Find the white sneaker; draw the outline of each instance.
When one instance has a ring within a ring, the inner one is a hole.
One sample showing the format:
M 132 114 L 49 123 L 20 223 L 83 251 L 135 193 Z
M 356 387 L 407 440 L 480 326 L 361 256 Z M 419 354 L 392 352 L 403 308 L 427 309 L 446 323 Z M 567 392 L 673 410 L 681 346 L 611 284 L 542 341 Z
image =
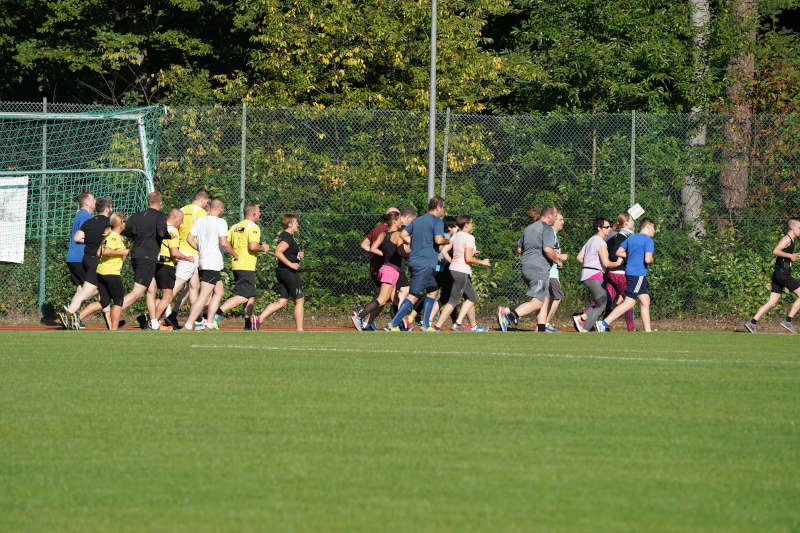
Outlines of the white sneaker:
M 579 314 L 577 314 L 572 316 L 575 327 L 577 331 L 582 333 L 586 331 L 584 328 Z
M 605 332 L 606 330 L 606 325 L 605 327 L 602 321 L 596 321 L 595 324 L 595 330 L 598 332 Z
M 362 321 L 361 320 L 356 311 L 353 311 L 350 317 L 357 331 L 362 331 L 363 327 Z

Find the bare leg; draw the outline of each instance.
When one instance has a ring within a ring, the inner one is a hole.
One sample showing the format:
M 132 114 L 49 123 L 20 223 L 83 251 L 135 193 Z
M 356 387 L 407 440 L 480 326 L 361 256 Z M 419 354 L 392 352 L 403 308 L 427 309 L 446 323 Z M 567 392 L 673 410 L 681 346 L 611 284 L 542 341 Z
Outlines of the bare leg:
M 149 315 L 152 319 L 156 319 L 156 286 L 155 279 L 152 279 L 145 296 L 146 306 Z
M 623 303 L 614 308 L 610 314 L 605 319 L 608 324 L 610 324 L 615 320 L 621 316 L 630 309 L 634 307 L 636 303 L 635 299 L 628 297 L 626 297 Z M 640 299 L 641 297 L 647 295 L 640 295 Z M 649 321 L 649 314 L 648 316 L 648 323 Z M 649 302 L 649 296 L 648 298 L 648 304 Z
M 472 310 L 472 326 L 476 325 L 474 321 L 474 302 L 467 299 L 462 304 L 456 322 L 461 325 L 464 325 L 464 320 Z
M 650 296 L 647 294 L 640 294 L 638 297 L 640 305 L 640 313 L 643 324 L 644 330 L 647 332 L 651 332 L 650 307 Z
M 559 300 L 553 300 L 550 307 L 549 311 L 547 315 L 545 323 L 551 323 L 551 322 L 559 307 L 561 302 L 560 298 Z
M 277 311 L 286 307 L 289 299 L 281 298 L 274 302 L 268 305 L 260 315 L 259 319 L 261 322 Z
M 210 294 L 210 297 L 208 303 L 208 313 L 209 321 L 212 321 L 219 307 L 221 299 L 224 295 L 224 286 L 221 280 L 213 286 L 213 290 Z
M 752 319 L 758 320 L 766 313 L 770 310 L 777 305 L 780 299 L 781 295 L 780 293 L 771 292 L 768 300 L 757 312 Z
M 522 303 L 513 310 L 521 317 L 537 311 L 542 307 L 543 302 L 535 298 L 527 302 Z
M 95 301 L 86 306 L 79 314 L 79 318 L 82 320 L 94 313 L 103 310 L 99 301 Z
M 441 328 L 449 317 L 454 307 L 448 302 L 441 308 L 441 312 L 440 317 L 436 324 L 435 323 L 436 327 Z M 467 302 L 462 305 L 462 311 L 459 315 L 459 317 L 456 322 L 460 324 L 463 319 L 462 314 L 464 313 L 463 309 Z M 430 316 L 434 316 L 436 312 L 432 312 Z
M 304 298 L 300 298 L 295 301 L 294 313 L 294 318 L 296 323 L 296 327 L 297 331 L 303 331 L 304 325 Z
M 160 319 L 162 315 L 165 311 L 172 301 L 175 294 L 173 290 L 165 289 L 162 292 L 162 297 L 157 303 L 154 315 L 151 315 L 153 318 Z
M 79 291 L 77 291 L 67 309 L 71 313 L 76 313 L 79 309 L 82 303 L 92 297 L 97 293 L 97 287 L 89 282 L 84 282 Z
M 136 301 L 142 297 L 148 291 L 148 287 L 145 286 L 138 283 L 134 283 L 133 289 L 129 293 L 125 295 L 122 308 L 126 309 Z
M 547 319 L 548 311 L 551 300 L 549 294 L 545 299 L 537 315 L 537 323 L 542 324 L 547 323 Z
M 238 295 L 234 295 L 225 301 L 219 308 L 220 314 L 224 313 L 239 306 L 243 304 L 247 304 L 252 310 L 252 305 L 255 299 L 253 298 L 249 299 L 243 296 Z M 247 309 L 245 309 L 245 313 L 247 313 Z
M 112 305 L 110 312 L 110 329 L 115 330 L 119 329 L 119 324 L 122 311 L 122 306 Z
M 189 315 L 184 325 L 184 329 L 191 329 L 191 328 L 196 320 L 200 315 L 205 306 L 204 302 L 211 294 L 216 286 L 209 283 L 201 282 L 199 296 L 191 306 Z
M 789 317 L 793 318 L 800 310 L 800 288 L 799 288 L 793 292 L 797 297 L 795 301 L 792 305 L 788 314 Z

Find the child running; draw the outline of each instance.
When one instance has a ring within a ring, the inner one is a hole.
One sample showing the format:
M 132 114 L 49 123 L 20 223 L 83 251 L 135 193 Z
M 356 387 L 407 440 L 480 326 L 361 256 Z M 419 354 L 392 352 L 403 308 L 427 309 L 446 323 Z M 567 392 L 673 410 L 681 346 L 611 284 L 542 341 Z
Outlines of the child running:
M 596 234 L 587 241 L 577 256 L 577 261 L 583 264 L 580 281 L 588 288 L 594 304 L 582 315 L 574 315 L 573 319 L 578 332 L 584 332 L 598 321 L 605 311 L 608 298 L 607 292 L 603 285 L 605 268 L 615 268 L 622 264 L 623 258 L 619 258 L 615 261 L 610 261 L 606 240 L 611 228 L 610 220 L 599 216 L 595 221 Z M 585 322 L 580 321 L 585 315 Z M 590 325 L 587 329 L 584 325 Z
M 452 327 L 456 331 L 467 331 L 463 322 L 470 310 L 473 310 L 477 300 L 477 296 L 471 281 L 472 265 L 491 266 L 490 259 L 479 259 L 475 256 L 476 250 L 474 237 L 471 233 L 473 229 L 473 219 L 471 215 L 460 215 L 456 222 L 459 230 L 451 239 L 452 261 L 449 266 L 450 273 L 453 281 L 448 301 L 442 307 L 440 317 L 434 328 L 440 331 L 448 317 L 456 307 L 463 296 L 466 298 Z M 475 324 L 470 331 L 481 332 L 489 330 Z
M 745 328 L 751 333 L 756 333 L 758 321 L 763 315 L 777 305 L 785 287 L 797 296 L 786 317 L 780 321 L 780 325 L 791 333 L 796 333 L 793 323 L 793 318 L 800 309 L 800 282 L 791 275 L 791 265 L 800 259 L 800 253 L 794 253 L 795 240 L 800 236 L 800 219 L 792 218 L 787 223 L 787 232 L 778 242 L 773 251 L 776 259 L 771 280 L 772 284 L 771 291 L 768 301 L 761 307 L 750 321 L 745 324 Z
M 283 214 L 280 221 L 283 230 L 279 237 L 279 241 L 275 248 L 274 252 L 278 262 L 276 269 L 276 276 L 277 280 L 276 289 L 278 300 L 268 305 L 260 315 L 251 317 L 251 326 L 255 331 L 260 328 L 261 322 L 277 311 L 285 307 L 290 299 L 295 300 L 294 317 L 297 331 L 303 331 L 304 311 L 304 298 L 303 285 L 299 275 L 300 263 L 304 256 L 303 252 L 299 248 L 293 236 L 299 229 L 298 215 L 290 214 Z
M 110 226 L 107 230 L 104 238 L 97 252 L 99 263 L 96 270 L 100 303 L 109 330 L 118 330 L 124 297 L 121 273 L 122 265 L 130 250 L 125 247 L 121 234 L 125 227 L 124 216 L 119 212 L 114 212 L 110 218 Z
M 393 299 L 402 266 L 403 257 L 408 255 L 410 248 L 405 244 L 400 235 L 401 218 L 399 212 L 387 212 L 383 217 L 383 223 L 388 228 L 385 232 L 378 235 L 372 242 L 370 249 L 371 254 L 382 258 L 383 264 L 378 268 L 377 276 L 380 286 L 377 296 L 362 309 L 361 313 L 353 312 L 351 319 L 356 329 L 362 332 L 365 318 L 377 316 L 386 304 Z

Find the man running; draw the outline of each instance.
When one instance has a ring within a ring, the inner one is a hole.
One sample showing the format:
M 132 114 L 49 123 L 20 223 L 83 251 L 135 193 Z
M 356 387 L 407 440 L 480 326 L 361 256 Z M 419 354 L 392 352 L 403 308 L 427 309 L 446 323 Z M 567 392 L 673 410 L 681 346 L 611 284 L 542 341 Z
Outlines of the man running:
M 787 223 L 787 232 L 778 242 L 773 251 L 776 258 L 773 274 L 771 279 L 772 283 L 771 291 L 768 301 L 761 307 L 750 321 L 745 324 L 745 328 L 751 333 L 756 333 L 758 321 L 763 315 L 777 305 L 785 288 L 794 293 L 797 297 L 786 317 L 780 322 L 781 326 L 792 333 L 796 333 L 793 323 L 793 318 L 800 309 L 800 282 L 791 275 L 791 264 L 800 259 L 800 253 L 794 253 L 795 240 L 800 236 L 800 219 L 792 218 Z
M 232 296 L 222 304 L 214 319 L 218 327 L 222 314 L 234 308 L 244 304 L 244 330 L 252 330 L 252 317 L 256 294 L 256 267 L 258 255 L 269 251 L 269 244 L 260 242 L 261 234 L 258 224 L 261 214 L 259 205 L 251 202 L 244 205 L 244 219 L 230 228 L 228 233 L 229 241 L 238 258 L 233 260 L 232 266 L 235 282 Z
M 526 295 L 532 299 L 519 305 L 512 310 L 508 307 L 498 306 L 498 323 L 501 330 L 506 332 L 510 321 L 517 322 L 521 317 L 539 310 L 542 306 L 549 292 L 549 273 L 551 265 L 555 263 L 559 268 L 563 264 L 555 248 L 556 238 L 552 227 L 558 215 L 558 210 L 552 206 L 545 206 L 539 215 L 539 219 L 526 227 L 518 243 L 518 250 L 522 255 L 521 262 L 523 279 L 529 288 Z M 544 322 L 539 322 L 537 317 L 537 331 L 542 332 L 546 331 Z
M 221 277 L 221 272 L 224 266 L 223 257 L 223 251 L 231 255 L 237 261 L 239 257 L 228 242 L 228 228 L 227 223 L 222 217 L 225 206 L 223 201 L 215 197 L 211 202 L 207 216 L 200 219 L 192 228 L 189 234 L 188 241 L 191 246 L 198 250 L 200 286 L 198 297 L 192 306 L 184 327 L 185 331 L 194 329 L 194 322 L 201 314 L 206 301 L 208 301 L 208 313 L 211 318 L 215 315 L 224 293 L 224 288 Z M 205 325 L 205 329 L 218 329 L 217 323 L 211 322 Z
M 178 260 L 176 264 L 176 282 L 173 292 L 178 301 L 172 309 L 168 308 L 165 312 L 165 321 L 177 329 L 179 325 L 177 319 L 178 312 L 188 297 L 191 305 L 196 301 L 199 289 L 198 260 L 198 252 L 187 241 L 188 236 L 194 224 L 206 215 L 210 199 L 210 195 L 205 188 L 200 188 L 196 193 L 191 203 L 182 207 L 183 220 L 178 228 L 179 236 L 179 251 L 183 254 L 194 257 L 194 261 Z M 188 283 L 188 291 L 184 290 Z
M 82 329 L 81 319 L 76 314 L 82 303 L 97 293 L 98 284 L 96 271 L 100 260 L 96 253 L 104 238 L 106 229 L 109 225 L 109 217 L 113 210 L 113 204 L 111 198 L 98 198 L 95 207 L 97 213 L 94 217 L 84 222 L 72 238 L 76 243 L 85 244 L 82 262 L 85 280 L 68 305 L 63 307 L 65 314 L 59 318 L 68 329 Z
M 162 315 L 175 296 L 174 289 L 176 281 L 176 264 L 178 260 L 183 260 L 193 262 L 196 256 L 181 253 L 179 249 L 179 233 L 177 228 L 182 224 L 183 214 L 180 209 L 172 208 L 167 215 L 167 237 L 162 240 L 155 272 L 155 287 L 161 291 L 161 298 L 156 301 L 156 308 L 153 318 L 159 325 L 157 329 L 169 331 L 173 329 L 173 326 L 161 322 Z
M 595 325 L 596 332 L 604 332 L 612 322 L 634 307 L 638 299 L 643 327 L 646 332 L 651 332 L 650 307 L 650 300 L 646 278 L 648 265 L 654 264 L 654 240 L 655 226 L 653 220 L 645 217 L 640 223 L 640 232 L 629 237 L 620 246 L 616 252 L 617 257 L 626 258 L 626 279 L 625 300 L 611 311 L 605 320 L 597 321 Z
M 445 244 L 449 242 L 445 235 L 442 217 L 445 211 L 445 202 L 440 196 L 434 196 L 429 201 L 427 214 L 417 218 L 402 231 L 401 236 L 404 241 L 411 246 L 409 265 L 412 277 L 409 296 L 401 303 L 398 311 L 387 328 L 390 331 L 400 331 L 400 325 L 404 317 L 409 314 L 416 303 L 424 296 L 423 330 L 435 330 L 430 327 L 430 317 L 438 291 L 438 287 L 434 276 L 434 272 L 438 261 L 438 248 L 433 246 Z
M 142 329 L 159 329 L 159 323 L 156 318 L 156 293 L 155 272 L 162 240 L 168 236 L 166 218 L 165 214 L 161 210 L 163 202 L 162 196 L 158 191 L 153 191 L 147 196 L 148 208 L 129 217 L 123 230 L 122 235 L 132 241 L 131 255 L 133 256 L 132 264 L 134 271 L 134 284 L 132 290 L 124 297 L 123 310 L 145 295 L 147 312 L 150 318 L 149 325 L 146 316 L 141 316 L 137 319 Z
M 77 294 L 85 280 L 85 273 L 83 265 L 83 258 L 85 245 L 74 240 L 74 236 L 81 227 L 83 223 L 92 218 L 92 214 L 95 207 L 95 198 L 90 192 L 82 192 L 77 198 L 79 209 L 74 217 L 73 221 L 68 250 L 66 257 L 66 263 L 70 273 L 70 278 L 72 282 L 76 287 L 75 294 Z M 67 329 L 67 324 L 62 320 L 62 324 Z M 59 312 L 59 318 L 65 315 Z
M 559 330 L 550 325 L 564 296 L 559 277 L 559 271 L 561 267 L 557 263 L 552 263 L 549 273 L 549 281 L 548 294 L 537 316 L 537 323 L 545 323 L 545 330 L 550 333 L 558 333 Z M 555 241 L 554 249 L 562 263 L 568 259 L 568 254 L 561 254 L 560 244 L 558 240 L 557 234 L 564 226 L 564 219 L 563 214 L 559 212 L 552 227 L 556 236 Z

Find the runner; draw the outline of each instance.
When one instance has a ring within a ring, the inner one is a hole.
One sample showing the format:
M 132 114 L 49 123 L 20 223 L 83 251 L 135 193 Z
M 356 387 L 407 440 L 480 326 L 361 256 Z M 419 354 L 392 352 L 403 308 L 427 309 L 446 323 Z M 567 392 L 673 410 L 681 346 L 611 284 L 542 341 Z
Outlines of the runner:
M 191 305 L 196 301 L 199 289 L 198 260 L 198 253 L 187 241 L 188 236 L 194 224 L 207 214 L 207 210 L 210 199 L 210 195 L 205 188 L 200 188 L 196 193 L 192 202 L 182 207 L 183 221 L 179 227 L 179 251 L 183 254 L 195 257 L 194 261 L 180 260 L 176 263 L 176 283 L 173 291 L 178 303 L 172 310 L 169 306 L 165 312 L 165 321 L 176 329 L 180 328 L 177 318 L 178 312 L 188 298 Z
M 620 213 L 613 228 L 615 233 L 607 238 L 607 247 L 610 261 L 615 261 L 618 259 L 616 252 L 621 245 L 627 238 L 633 234 L 634 224 L 634 220 L 629 213 Z M 626 264 L 623 257 L 623 263 L 619 266 L 614 268 L 606 273 L 606 286 L 612 301 L 613 306 L 621 304 L 625 298 L 625 291 L 627 284 L 627 279 L 625 273 Z M 625 313 L 626 327 L 629 332 L 635 332 L 634 313 L 632 308 Z
M 491 266 L 490 259 L 478 259 L 475 255 L 476 250 L 475 239 L 472 234 L 473 226 L 473 219 L 471 215 L 460 215 L 456 221 L 458 229 L 451 241 L 452 251 L 452 261 L 449 266 L 449 271 L 452 278 L 452 287 L 448 300 L 442 308 L 439 320 L 434 327 L 440 331 L 445 321 L 461 300 L 462 296 L 466 298 L 452 326 L 454 331 L 467 331 L 463 323 L 470 310 L 474 310 L 477 296 L 471 282 L 472 265 Z M 488 328 L 484 329 L 474 324 L 471 331 L 488 331 Z
M 378 272 L 378 279 L 380 286 L 377 296 L 362 309 L 360 313 L 354 312 L 351 319 L 356 329 L 361 332 L 364 328 L 364 320 L 369 317 L 377 316 L 383 308 L 387 302 L 391 301 L 394 295 L 402 266 L 403 256 L 407 256 L 410 250 L 401 238 L 400 231 L 401 222 L 399 212 L 390 211 L 383 216 L 383 225 L 387 226 L 387 231 L 377 236 L 371 246 L 370 252 L 377 257 L 381 258 L 383 262 Z
M 548 294 L 537 316 L 537 323 L 545 322 L 545 331 L 558 334 L 559 330 L 553 327 L 551 323 L 556 312 L 564 295 L 563 291 L 560 284 L 559 275 L 560 268 L 556 263 L 552 263 L 549 273 L 549 279 Z M 564 216 L 559 212 L 553 225 L 554 234 L 556 235 L 554 249 L 562 263 L 568 259 L 568 255 L 560 252 L 560 244 L 558 240 L 557 234 L 564 226 Z
M 106 231 L 103 242 L 98 250 L 99 262 L 96 270 L 100 300 L 99 304 L 103 312 L 108 330 L 119 330 L 124 294 L 121 271 L 124 260 L 131 251 L 126 248 L 121 235 L 126 226 L 124 216 L 119 212 L 114 212 L 110 218 L 110 226 Z
M 787 223 L 787 232 L 778 242 L 772 252 L 776 257 L 774 269 L 771 280 L 772 284 L 769 300 L 761 307 L 750 321 L 745 324 L 745 328 L 751 333 L 756 333 L 758 321 L 762 316 L 778 304 L 784 288 L 794 293 L 797 297 L 792 305 L 788 314 L 779 324 L 792 333 L 796 333 L 793 323 L 793 318 L 800 309 L 800 282 L 791 275 L 791 267 L 792 263 L 800 260 L 800 253 L 794 253 L 795 240 L 800 236 L 800 219 L 792 218 Z
M 299 275 L 300 263 L 304 256 L 303 252 L 299 248 L 293 236 L 299 229 L 299 223 L 297 215 L 291 214 L 285 214 L 281 216 L 280 223 L 283 229 L 275 249 L 275 256 L 278 261 L 276 269 L 276 291 L 278 295 L 278 300 L 268 305 L 259 316 L 253 316 L 251 320 L 253 329 L 259 330 L 261 322 L 277 311 L 286 307 L 289 299 L 295 300 L 294 317 L 297 331 L 303 331 L 304 323 L 304 295 L 302 282 Z
M 156 293 L 155 272 L 162 240 L 168 236 L 165 214 L 161 210 L 163 200 L 160 192 L 154 191 L 148 194 L 148 208 L 129 217 L 122 235 L 132 241 L 132 264 L 134 271 L 134 284 L 132 290 L 124 297 L 123 310 L 145 295 L 147 315 L 140 315 L 137 319 L 142 329 L 159 329 L 159 323 L 156 317 L 156 304 L 155 299 Z
M 112 212 L 113 204 L 110 198 L 98 198 L 96 202 L 97 215 L 83 223 L 73 238 L 74 242 L 85 245 L 82 263 L 85 280 L 68 305 L 64 306 L 64 314 L 59 317 L 63 324 L 70 329 L 83 329 L 82 321 L 76 313 L 84 301 L 96 294 L 98 285 L 96 269 L 99 262 L 97 251 L 104 238 L 104 233 L 109 223 L 109 217 Z
M 194 262 L 195 256 L 181 253 L 179 243 L 179 232 L 177 228 L 181 225 L 184 215 L 180 209 L 172 208 L 167 215 L 167 237 L 162 240 L 155 273 L 155 281 L 157 289 L 161 290 L 161 298 L 156 301 L 156 307 L 153 319 L 159 323 L 157 330 L 168 331 L 174 330 L 174 326 L 161 320 L 163 314 L 175 296 L 174 287 L 176 283 L 176 264 L 178 260 Z
M 244 219 L 230 228 L 228 235 L 231 245 L 238 255 L 238 259 L 232 262 L 232 266 L 235 282 L 232 296 L 222 304 L 214 319 L 218 327 L 223 313 L 244 304 L 244 330 L 252 330 L 252 316 L 256 293 L 256 267 L 258 255 L 269 251 L 269 244 L 260 242 L 261 230 L 257 223 L 260 219 L 261 214 L 259 205 L 251 202 L 244 205 Z
M 385 223 L 381 222 L 370 231 L 365 237 L 360 244 L 360 248 L 369 253 L 369 268 L 370 276 L 379 291 L 381 287 L 381 283 L 378 278 L 379 271 L 383 264 L 383 257 L 372 252 L 371 250 L 373 244 L 379 236 L 384 234 L 388 229 Z M 357 329 L 375 330 L 374 321 L 377 315 L 373 314 L 365 317 L 362 323 L 362 327 Z M 386 210 L 385 215 L 394 212 L 400 215 L 400 210 L 395 207 L 390 207 Z M 355 313 L 361 316 L 363 309 Z
M 187 238 L 187 242 L 198 251 L 200 286 L 198 297 L 192 305 L 189 315 L 184 325 L 184 330 L 201 329 L 218 329 L 218 325 L 213 321 L 201 326 L 195 327 L 195 321 L 200 315 L 208 301 L 208 316 L 214 316 L 224 294 L 224 288 L 221 277 L 221 272 L 224 268 L 223 251 L 231 255 L 237 261 L 238 255 L 231 246 L 228 240 L 228 229 L 227 222 L 221 217 L 224 213 L 225 205 L 221 199 L 215 197 L 210 204 L 208 214 L 194 224 Z
M 448 240 L 444 233 L 443 223 L 441 217 L 445 211 L 445 202 L 440 196 L 434 196 L 429 201 L 427 214 L 415 219 L 401 233 L 404 242 L 410 246 L 409 264 L 412 276 L 409 295 L 401 304 L 387 329 L 389 331 L 401 331 L 400 326 L 403 319 L 420 299 L 425 296 L 424 305 L 423 330 L 433 330 L 430 326 L 430 316 L 438 290 L 434 274 L 438 256 L 437 250 L 434 245 L 446 244 Z
M 539 212 L 533 209 L 529 212 L 530 220 L 539 219 L 527 226 L 518 242 L 517 251 L 522 254 L 521 262 L 523 279 L 529 288 L 526 295 L 532 299 L 519 305 L 512 310 L 506 306 L 498 306 L 498 323 L 502 331 L 506 332 L 511 321 L 518 322 L 519 318 L 539 310 L 548 294 L 549 290 L 549 272 L 552 264 L 562 265 L 561 260 L 555 250 L 555 234 L 552 227 L 558 215 L 558 210 L 552 206 L 547 206 Z M 545 332 L 545 322 L 538 322 L 537 316 L 537 331 Z
M 650 300 L 646 278 L 647 272 L 647 266 L 654 262 L 654 242 L 655 226 L 653 221 L 645 217 L 640 223 L 640 233 L 631 236 L 621 244 L 617 251 L 618 257 L 626 259 L 626 299 L 612 311 L 605 320 L 596 322 L 595 329 L 599 332 L 604 332 L 612 322 L 634 307 L 638 299 L 644 330 L 651 333 L 650 308 Z
M 73 220 L 68 249 L 66 256 L 66 263 L 70 273 L 70 278 L 75 287 L 75 294 L 77 294 L 85 280 L 85 274 L 82 262 L 83 258 L 85 245 L 80 243 L 75 242 L 74 237 L 77 232 L 85 221 L 91 219 L 95 206 L 95 198 L 90 192 L 82 192 L 77 198 L 79 208 Z M 62 321 L 63 326 L 68 329 L 67 324 Z M 64 314 L 59 313 L 59 319 Z
M 608 294 L 604 285 L 604 269 L 620 267 L 624 259 L 620 257 L 614 261 L 610 261 L 606 240 L 611 228 L 610 220 L 599 216 L 595 221 L 596 234 L 589 239 L 584 245 L 575 259 L 583 265 L 580 281 L 584 283 L 591 296 L 593 303 L 582 315 L 573 315 L 574 324 L 579 332 L 584 332 L 591 328 L 605 313 L 608 300 Z
M 449 301 L 454 283 L 454 279 L 450 271 L 452 248 L 452 240 L 459 230 L 456 218 L 451 216 L 444 216 L 443 221 L 446 237 L 451 240 L 446 244 L 437 247 L 439 251 L 438 258 L 438 262 L 435 271 L 435 276 L 439 290 L 438 298 L 434 305 L 430 316 L 435 318 L 440 309 L 440 302 L 442 307 Z M 458 313 L 455 308 L 451 308 L 449 314 L 453 323 L 457 322 Z

